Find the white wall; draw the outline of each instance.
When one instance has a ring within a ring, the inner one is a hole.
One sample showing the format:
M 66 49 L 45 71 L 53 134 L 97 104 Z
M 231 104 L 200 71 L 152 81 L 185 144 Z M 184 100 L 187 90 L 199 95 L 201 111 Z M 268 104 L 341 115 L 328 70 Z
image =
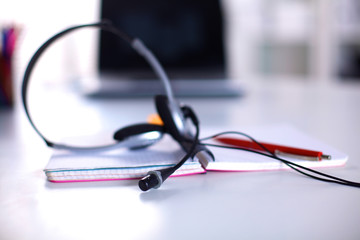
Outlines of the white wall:
M 70 26 L 98 21 L 99 17 L 99 0 L 10 0 L 0 0 L 0 26 L 14 23 L 21 29 L 17 43 L 17 48 L 14 58 L 14 65 L 15 91 L 17 91 L 26 66 L 30 58 L 39 46 L 51 36 L 60 31 Z M 95 74 L 96 67 L 96 43 L 97 39 L 95 30 L 82 30 L 75 34 L 71 35 L 63 40 L 58 42 L 43 55 L 33 75 L 32 82 L 39 81 L 44 81 L 49 84 L 69 81 L 78 75 L 87 76 Z

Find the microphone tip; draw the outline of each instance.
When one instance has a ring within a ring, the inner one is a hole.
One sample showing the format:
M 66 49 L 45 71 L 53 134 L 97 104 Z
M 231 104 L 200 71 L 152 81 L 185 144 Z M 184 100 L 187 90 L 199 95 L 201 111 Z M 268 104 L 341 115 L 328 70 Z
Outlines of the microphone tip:
M 138 184 L 139 188 L 143 191 L 147 191 L 150 189 L 155 188 L 155 189 L 160 187 L 162 180 L 160 172 L 156 171 L 150 171 L 147 175 L 140 180 Z

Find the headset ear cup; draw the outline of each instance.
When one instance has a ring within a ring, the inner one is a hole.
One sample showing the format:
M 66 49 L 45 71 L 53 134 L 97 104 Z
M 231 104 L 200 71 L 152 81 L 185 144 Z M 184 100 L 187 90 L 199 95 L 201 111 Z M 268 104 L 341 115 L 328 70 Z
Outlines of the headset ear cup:
M 183 136 L 182 135 L 178 129 L 175 122 L 173 118 L 173 115 L 170 108 L 168 99 L 166 96 L 162 95 L 159 95 L 155 96 L 155 102 L 157 111 L 164 124 L 165 131 L 169 133 L 174 139 L 179 141 L 183 140 Z
M 163 126 L 154 124 L 135 124 L 137 125 L 133 125 L 125 127 L 116 131 L 114 134 L 113 138 L 118 141 L 127 141 L 130 149 L 138 149 L 147 147 L 157 142 L 162 138 L 164 131 L 164 130 Z

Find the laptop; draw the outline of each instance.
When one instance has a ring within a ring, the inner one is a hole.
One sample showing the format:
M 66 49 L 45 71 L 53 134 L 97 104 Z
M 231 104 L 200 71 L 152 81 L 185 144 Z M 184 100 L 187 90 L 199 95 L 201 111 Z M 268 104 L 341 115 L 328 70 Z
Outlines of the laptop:
M 226 75 L 225 56 L 223 32 L 224 32 L 222 10 L 219 0 L 171 0 L 167 1 L 159 0 L 138 0 L 134 1 L 116 0 L 101 0 L 101 19 L 108 19 L 117 27 L 131 36 L 141 39 L 159 60 L 169 77 L 175 96 L 180 97 L 232 97 L 241 95 L 241 91 L 232 87 Z M 99 43 L 98 66 L 99 76 L 98 87 L 90 92 L 88 96 L 102 98 L 133 97 L 146 97 L 164 93 L 163 86 L 147 62 L 132 49 L 129 45 L 110 33 L 101 30 Z

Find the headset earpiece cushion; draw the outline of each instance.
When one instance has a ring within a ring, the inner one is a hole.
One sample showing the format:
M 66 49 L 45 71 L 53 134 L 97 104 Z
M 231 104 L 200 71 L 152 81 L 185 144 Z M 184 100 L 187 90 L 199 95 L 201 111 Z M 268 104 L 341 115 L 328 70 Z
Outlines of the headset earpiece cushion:
M 118 141 L 121 141 L 129 137 L 144 133 L 155 131 L 157 131 L 163 133 L 164 133 L 164 129 L 163 126 L 154 124 L 148 124 L 144 123 L 146 124 L 138 124 L 125 127 L 115 132 L 113 138 Z

